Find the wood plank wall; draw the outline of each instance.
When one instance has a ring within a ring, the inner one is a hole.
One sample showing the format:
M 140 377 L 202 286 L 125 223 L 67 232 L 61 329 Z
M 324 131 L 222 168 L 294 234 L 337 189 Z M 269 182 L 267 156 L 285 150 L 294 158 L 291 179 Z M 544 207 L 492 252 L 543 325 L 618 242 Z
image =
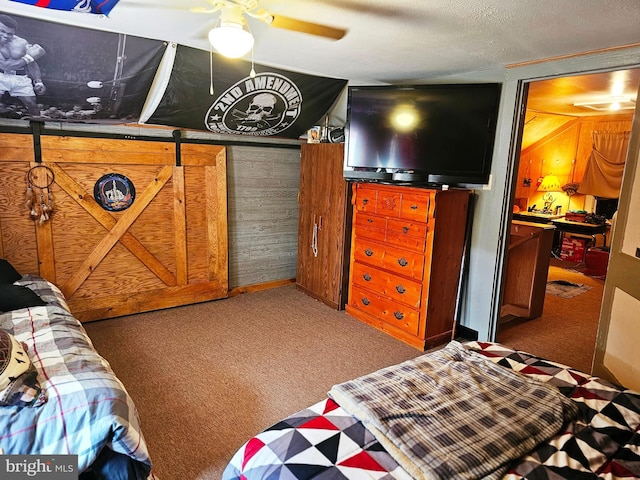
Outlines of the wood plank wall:
M 297 264 L 298 217 L 298 201 L 300 166 L 300 150 L 296 148 L 229 146 L 227 150 L 229 252 L 229 287 L 236 288 L 295 279 Z

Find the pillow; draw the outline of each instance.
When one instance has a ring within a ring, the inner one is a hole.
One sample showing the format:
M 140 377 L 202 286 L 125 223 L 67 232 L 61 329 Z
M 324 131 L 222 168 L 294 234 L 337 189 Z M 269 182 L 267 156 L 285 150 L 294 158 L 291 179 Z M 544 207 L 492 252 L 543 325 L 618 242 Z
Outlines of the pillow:
M 14 336 L 5 331 L 0 329 L 0 406 L 36 407 L 42 405 L 46 400 L 46 396 L 37 379 L 37 372 L 26 352 L 24 345 L 17 341 Z
M 4 259 L 0 259 L 0 284 L 11 284 L 18 280 L 22 279 L 22 275 L 18 272 L 15 269 L 8 261 Z
M 6 312 L 23 308 L 37 306 L 42 306 L 47 304 L 33 291 L 25 286 L 0 284 L 0 312 Z

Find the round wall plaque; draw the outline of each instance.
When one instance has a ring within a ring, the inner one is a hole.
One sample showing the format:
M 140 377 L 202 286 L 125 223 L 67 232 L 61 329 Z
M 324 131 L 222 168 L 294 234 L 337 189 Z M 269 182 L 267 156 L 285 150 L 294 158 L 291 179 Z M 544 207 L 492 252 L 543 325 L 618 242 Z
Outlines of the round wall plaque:
M 135 198 L 135 188 L 132 182 L 126 176 L 116 173 L 110 173 L 102 176 L 95 184 L 94 189 L 94 197 L 97 203 L 104 209 L 110 211 L 119 211 L 126 210 L 133 202 Z

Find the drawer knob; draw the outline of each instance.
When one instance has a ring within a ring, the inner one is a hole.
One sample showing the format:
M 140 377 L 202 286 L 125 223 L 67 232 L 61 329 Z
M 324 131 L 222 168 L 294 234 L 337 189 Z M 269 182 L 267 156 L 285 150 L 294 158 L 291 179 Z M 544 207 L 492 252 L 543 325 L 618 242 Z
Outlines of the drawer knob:
M 403 257 L 402 256 L 399 260 L 398 258 L 398 262 L 400 266 L 404 267 L 408 265 L 408 261 Z
M 362 300 L 362 304 L 366 306 L 370 304 L 370 300 L 367 297 L 363 297 Z
M 413 210 L 417 210 L 418 208 L 418 206 L 414 204 L 409 207 Z
M 394 317 L 399 320 L 402 320 L 404 318 L 404 314 L 403 313 L 399 311 L 395 311 L 394 313 Z
M 368 218 L 367 221 L 369 223 L 373 223 L 373 220 L 370 218 Z
M 398 293 L 403 294 L 407 291 L 406 290 L 402 285 L 397 285 L 395 288 Z
M 374 252 L 369 248 L 367 248 L 364 253 L 365 253 L 365 255 L 370 257 L 371 256 L 372 256 Z
M 371 275 L 368 273 L 367 273 L 363 274 L 363 276 L 364 280 L 368 282 L 369 281 L 372 279 Z
M 407 234 L 409 231 L 410 230 L 409 227 L 405 226 L 403 226 L 402 230 L 404 234 Z
M 363 201 L 363 205 L 364 205 L 368 204 L 369 200 L 367 198 L 363 198 L 362 203 Z

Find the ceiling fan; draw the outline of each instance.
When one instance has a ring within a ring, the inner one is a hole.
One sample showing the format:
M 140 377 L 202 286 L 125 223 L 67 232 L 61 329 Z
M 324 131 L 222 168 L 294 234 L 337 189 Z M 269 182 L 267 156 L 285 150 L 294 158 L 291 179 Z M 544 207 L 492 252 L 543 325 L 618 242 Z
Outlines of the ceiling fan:
M 269 12 L 259 7 L 259 0 L 208 0 L 212 7 L 205 8 L 192 8 L 192 12 L 203 13 L 211 13 L 220 12 L 220 18 L 218 23 L 209 33 L 209 39 L 214 48 L 224 55 L 233 58 L 241 57 L 249 51 L 253 46 L 254 41 L 245 18 L 247 16 L 257 19 L 273 27 L 288 30 L 300 32 L 335 40 L 340 39 L 348 32 L 344 29 L 305 21 Z

